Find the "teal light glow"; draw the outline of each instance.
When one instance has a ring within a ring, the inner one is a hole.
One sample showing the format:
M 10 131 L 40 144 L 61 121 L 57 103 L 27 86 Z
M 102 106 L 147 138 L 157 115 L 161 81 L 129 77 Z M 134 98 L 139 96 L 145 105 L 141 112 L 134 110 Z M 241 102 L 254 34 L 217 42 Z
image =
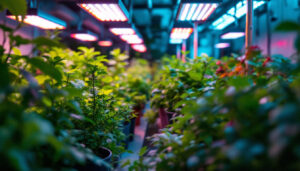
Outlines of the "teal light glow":
M 235 20 L 234 16 L 235 12 L 235 8 L 233 7 L 227 11 L 227 13 L 222 16 L 215 21 L 214 21 L 212 25 L 214 29 L 219 30 L 221 30 L 225 28 L 234 22 Z M 236 18 L 238 18 L 238 19 L 242 17 L 246 14 L 247 10 L 246 0 L 238 2 L 235 6 L 236 6 Z M 267 2 L 264 1 L 254 1 L 253 4 L 253 8 L 254 10 L 263 5 Z
M 182 44 L 183 40 L 184 39 L 175 39 L 171 38 L 169 43 L 172 44 Z

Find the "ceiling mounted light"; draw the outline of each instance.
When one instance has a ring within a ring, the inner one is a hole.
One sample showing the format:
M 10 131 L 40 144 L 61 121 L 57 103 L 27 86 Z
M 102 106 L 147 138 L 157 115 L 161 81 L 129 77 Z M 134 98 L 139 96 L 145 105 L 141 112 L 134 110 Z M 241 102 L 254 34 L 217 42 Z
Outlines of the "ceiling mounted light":
M 189 37 L 193 31 L 193 29 L 191 28 L 173 28 L 171 32 L 171 38 L 174 39 L 185 39 L 189 38 Z
M 109 47 L 113 45 L 112 41 L 108 40 L 101 40 L 103 41 L 99 41 L 98 44 L 100 46 L 105 47 Z
M 120 22 L 128 21 L 128 17 L 129 15 L 127 10 L 121 0 L 80 0 L 80 1 L 78 4 L 79 6 L 92 15 L 96 18 L 101 21 L 107 22 L 116 21 L 122 21 Z
M 131 46 L 132 48 L 133 49 L 138 52 L 139 52 L 143 53 L 147 51 L 147 49 L 145 45 L 141 44 L 135 44 Z
M 215 45 L 215 48 L 221 49 L 230 47 L 230 44 L 228 43 L 219 43 Z
M 238 19 L 242 17 L 246 14 L 247 10 L 246 0 L 238 2 L 234 7 L 233 7 L 228 10 L 226 14 L 222 15 L 222 16 L 212 23 L 213 28 L 217 30 L 221 30 L 225 28 L 231 24 L 235 22 L 235 15 L 237 19 Z M 253 8 L 254 10 L 258 8 L 266 3 L 265 1 L 254 1 L 253 4 Z
M 180 6 L 179 11 L 177 16 L 177 20 L 184 21 L 204 21 L 214 12 L 217 7 L 219 2 L 221 2 L 221 0 L 182 0 L 180 4 Z
M 95 34 L 88 31 L 80 31 L 72 33 L 71 34 L 70 36 L 75 39 L 77 39 L 81 41 L 97 41 L 98 39 L 98 38 Z
M 134 29 L 130 28 L 110 28 L 109 30 L 115 35 L 131 35 L 135 34 L 135 33 Z
M 225 33 L 221 35 L 221 39 L 237 39 L 245 36 L 245 33 L 242 31 L 232 31 Z
M 28 24 L 44 29 L 65 29 L 67 25 L 64 21 L 57 18 L 53 16 L 36 9 L 29 9 L 24 19 L 24 23 Z M 7 17 L 13 19 L 13 20 L 17 20 L 16 16 L 15 16 L 11 14 L 7 14 Z M 21 16 L 18 16 L 18 21 L 20 21 L 22 20 Z
M 139 36 L 135 35 L 121 35 L 120 38 L 125 41 L 129 44 L 139 44 L 143 43 L 143 41 Z

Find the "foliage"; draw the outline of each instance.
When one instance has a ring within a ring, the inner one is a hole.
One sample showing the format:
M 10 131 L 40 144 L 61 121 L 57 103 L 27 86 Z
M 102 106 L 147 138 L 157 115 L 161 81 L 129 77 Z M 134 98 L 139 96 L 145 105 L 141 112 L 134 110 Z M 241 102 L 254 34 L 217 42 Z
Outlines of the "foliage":
M 300 125 L 299 110 L 300 95 L 299 91 L 300 83 L 300 72 L 299 54 L 297 62 L 293 63 L 287 58 L 280 56 L 264 57 L 258 47 L 250 47 L 245 56 L 224 58 L 220 60 L 214 60 L 206 57 L 197 59 L 191 63 L 183 63 L 175 59 L 167 60 L 159 74 L 158 78 L 154 85 L 152 104 L 157 108 L 163 107 L 178 114 L 173 123 L 166 129 L 162 130 L 162 134 L 157 134 L 152 137 L 153 149 L 149 151 L 147 155 L 142 157 L 130 167 L 134 170 L 147 170 L 151 169 L 160 170 L 240 170 L 244 169 L 251 170 L 299 170 L 300 153 L 299 148 Z

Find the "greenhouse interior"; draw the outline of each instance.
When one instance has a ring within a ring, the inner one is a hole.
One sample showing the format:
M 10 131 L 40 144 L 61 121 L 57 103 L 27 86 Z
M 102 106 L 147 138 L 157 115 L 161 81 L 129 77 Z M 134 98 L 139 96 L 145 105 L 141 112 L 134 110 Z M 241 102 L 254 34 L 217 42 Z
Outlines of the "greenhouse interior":
M 300 0 L 0 0 L 0 169 L 6 171 L 149 171 L 216 171 L 265 170 L 300 171 Z

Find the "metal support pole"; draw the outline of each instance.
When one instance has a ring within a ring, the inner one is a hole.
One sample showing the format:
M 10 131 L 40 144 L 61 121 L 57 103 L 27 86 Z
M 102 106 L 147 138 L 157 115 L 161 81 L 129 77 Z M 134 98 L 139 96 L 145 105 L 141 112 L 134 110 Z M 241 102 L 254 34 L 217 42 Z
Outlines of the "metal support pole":
M 250 46 L 251 48 L 253 36 L 253 0 L 247 0 L 247 8 L 246 25 L 246 40 L 245 45 L 246 43 L 246 48 L 247 50 Z
M 196 22 L 194 22 L 194 39 L 193 43 L 194 53 L 194 59 L 197 58 L 198 54 L 198 23 Z
M 268 1 L 266 6 L 267 10 L 267 15 L 266 17 L 267 21 L 266 20 L 267 24 L 266 22 L 267 28 L 267 55 L 270 56 L 271 54 L 271 15 L 270 4 Z
M 176 55 L 177 59 L 180 59 L 181 54 L 181 50 L 180 45 L 177 45 L 176 50 Z
M 185 59 L 186 55 L 186 40 L 183 40 L 182 47 L 182 61 L 185 62 L 187 61 Z

